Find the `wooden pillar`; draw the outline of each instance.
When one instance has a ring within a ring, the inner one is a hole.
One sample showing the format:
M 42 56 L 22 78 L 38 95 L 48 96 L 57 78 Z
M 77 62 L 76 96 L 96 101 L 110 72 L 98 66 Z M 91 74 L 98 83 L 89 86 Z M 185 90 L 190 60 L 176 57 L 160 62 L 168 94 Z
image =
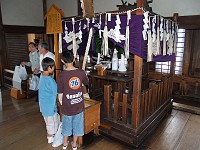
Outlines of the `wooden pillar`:
M 3 28 L 2 14 L 1 11 L 1 0 L 0 3 L 0 87 L 3 83 L 3 70 L 7 65 L 6 56 L 6 52 L 5 52 L 6 50 L 5 45 L 6 43 L 5 38 L 5 34 Z
M 80 0 L 77 0 L 77 2 L 78 8 L 77 6 L 78 10 L 78 16 L 82 16 L 83 15 L 82 11 L 81 4 Z
M 60 67 L 60 62 L 59 55 L 59 51 L 58 48 L 59 50 L 58 45 L 59 47 L 58 42 L 58 34 L 56 33 L 54 33 L 54 47 L 55 57 L 56 69 L 59 69 Z M 56 70 L 56 81 L 58 76 L 59 70 Z
M 176 60 L 172 61 L 171 60 L 170 71 L 170 76 L 172 77 L 172 81 L 170 87 L 171 87 L 170 92 L 171 96 L 172 94 L 173 88 L 173 84 L 175 72 L 175 64 Z M 176 23 L 178 19 L 178 13 L 174 13 L 173 18 L 173 19 Z
M 170 74 L 173 78 L 175 71 L 175 61 L 171 61 L 170 72 Z M 176 23 L 178 18 L 178 13 L 174 13 L 173 19 Z
M 142 76 L 142 71 L 143 59 L 135 55 L 134 58 L 134 74 L 133 91 L 132 108 L 132 125 L 134 129 L 138 128 L 139 127 L 140 119 L 140 108 L 141 96 L 141 92 Z M 137 0 L 137 7 L 141 7 L 145 5 L 144 4 L 145 0 Z M 137 10 L 136 14 L 138 15 L 142 15 L 143 13 L 143 11 L 139 10 Z

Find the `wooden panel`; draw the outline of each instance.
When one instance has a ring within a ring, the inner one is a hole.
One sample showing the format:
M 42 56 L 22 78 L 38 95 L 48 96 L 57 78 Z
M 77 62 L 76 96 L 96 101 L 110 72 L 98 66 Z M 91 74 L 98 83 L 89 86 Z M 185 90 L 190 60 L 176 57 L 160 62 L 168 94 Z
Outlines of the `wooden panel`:
M 84 119 L 84 133 L 86 134 L 93 130 L 96 130 L 94 131 L 98 132 L 98 127 L 100 124 L 100 103 L 97 103 L 97 101 L 93 101 L 89 99 L 85 99 L 85 104 Z
M 127 94 L 123 94 L 123 99 L 122 112 L 122 120 L 126 125 L 127 121 Z
M 117 121 L 118 119 L 118 107 L 119 103 L 118 105 L 119 97 L 119 93 L 118 92 L 114 92 L 114 120 Z
M 27 48 L 28 43 L 28 39 L 27 34 L 10 33 L 6 33 L 5 38 L 6 38 L 7 52 L 7 61 L 8 65 L 7 69 L 15 70 L 14 69 L 15 65 L 19 65 L 21 62 L 22 61 L 27 61 L 29 60 L 28 53 L 28 46 Z
M 41 33 L 45 33 L 45 27 L 41 27 L 29 26 L 23 26 L 9 25 L 3 25 L 3 30 L 7 33 L 36 33 L 40 34 Z
M 179 28 L 190 29 L 200 29 L 200 15 L 191 15 L 189 16 L 178 16 L 177 21 L 177 22 L 179 26 Z M 174 20 L 174 18 L 172 17 L 166 17 L 169 19 Z
M 111 105 L 110 107 L 111 92 L 111 85 L 105 85 L 104 88 L 104 112 L 106 117 L 109 118 L 110 116 L 110 112 L 111 108 L 110 110 Z

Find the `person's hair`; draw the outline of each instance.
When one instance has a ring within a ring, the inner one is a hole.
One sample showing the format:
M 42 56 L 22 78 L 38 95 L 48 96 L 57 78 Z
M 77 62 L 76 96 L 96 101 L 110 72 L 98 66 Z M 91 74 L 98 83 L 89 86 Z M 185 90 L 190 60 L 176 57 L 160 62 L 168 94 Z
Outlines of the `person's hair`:
M 70 63 L 74 61 L 74 55 L 72 51 L 70 50 L 66 50 L 62 52 L 62 55 L 61 59 L 66 63 Z
M 49 46 L 46 42 L 42 42 L 38 45 L 42 46 L 40 47 L 43 48 L 48 51 L 49 51 Z
M 36 47 L 36 44 L 33 42 L 31 42 L 27 45 L 34 45 L 32 46 Z
M 47 71 L 49 66 L 51 68 L 55 66 L 55 61 L 52 59 L 48 57 L 47 57 L 43 59 L 42 62 L 42 66 L 44 71 Z

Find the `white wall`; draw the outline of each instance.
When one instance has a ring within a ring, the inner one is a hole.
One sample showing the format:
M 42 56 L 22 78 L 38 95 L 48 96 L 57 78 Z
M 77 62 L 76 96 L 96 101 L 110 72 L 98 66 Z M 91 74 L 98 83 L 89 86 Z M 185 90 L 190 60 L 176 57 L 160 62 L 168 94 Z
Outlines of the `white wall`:
M 122 5 L 122 4 L 121 0 L 93 0 L 94 4 L 94 8 L 95 12 L 103 12 L 115 10 L 118 10 L 118 7 L 115 5 Z M 137 1 L 136 0 L 124 0 L 125 3 L 127 1 L 127 5 L 129 3 L 131 4 L 135 4 L 133 3 Z
M 47 0 L 47 12 L 48 10 L 51 6 L 53 4 L 54 4 L 64 12 L 65 17 L 73 16 L 77 16 L 78 14 L 78 4 L 77 6 L 78 1 L 76 0 Z
M 43 15 L 43 1 L 41 0 L 1 0 L 2 19 L 4 25 L 15 25 L 32 26 L 44 26 Z
M 179 13 L 179 16 L 196 15 L 200 15 L 200 0 L 153 0 L 153 3 L 151 4 L 150 5 L 155 13 L 159 14 L 166 17 L 173 16 L 173 13 Z M 118 5 L 122 5 L 121 0 L 94 0 L 94 6 L 95 12 L 104 12 L 112 10 L 116 10 L 119 9 L 115 6 Z M 123 0 L 128 2 L 129 3 L 134 4 L 135 1 L 136 3 L 136 0 Z
M 43 13 L 43 0 L 0 0 L 1 2 L 2 18 L 4 26 L 5 25 L 13 25 L 34 26 L 44 26 Z M 200 15 L 200 0 L 153 0 L 153 4 L 149 4 L 153 9 L 154 12 L 163 16 L 173 16 L 173 13 L 179 13 L 179 16 L 196 15 Z M 65 16 L 65 17 L 70 16 L 75 16 L 78 14 L 77 1 L 79 0 L 47 0 L 47 10 L 49 9 L 52 4 L 54 4 L 58 7 L 64 12 Z M 94 0 L 94 6 L 95 12 L 104 12 L 118 9 L 116 5 L 122 5 L 121 0 Z M 135 4 L 133 3 L 137 0 L 123 0 L 128 2 L 129 3 Z
M 163 16 L 173 16 L 173 13 L 179 13 L 179 16 L 197 15 L 200 15 L 200 0 L 153 0 L 153 3 L 150 5 L 153 9 L 153 11 Z

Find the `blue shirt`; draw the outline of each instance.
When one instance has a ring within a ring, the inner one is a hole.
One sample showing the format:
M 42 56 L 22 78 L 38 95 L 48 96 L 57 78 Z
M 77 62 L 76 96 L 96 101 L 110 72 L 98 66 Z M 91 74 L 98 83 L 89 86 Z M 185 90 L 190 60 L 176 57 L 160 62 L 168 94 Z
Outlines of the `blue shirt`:
M 42 76 L 41 74 L 39 84 L 39 100 L 40 112 L 41 112 L 43 116 L 53 116 L 56 112 L 57 114 L 57 106 L 56 102 L 57 90 L 57 85 L 55 81 L 52 77 L 48 76 Z

